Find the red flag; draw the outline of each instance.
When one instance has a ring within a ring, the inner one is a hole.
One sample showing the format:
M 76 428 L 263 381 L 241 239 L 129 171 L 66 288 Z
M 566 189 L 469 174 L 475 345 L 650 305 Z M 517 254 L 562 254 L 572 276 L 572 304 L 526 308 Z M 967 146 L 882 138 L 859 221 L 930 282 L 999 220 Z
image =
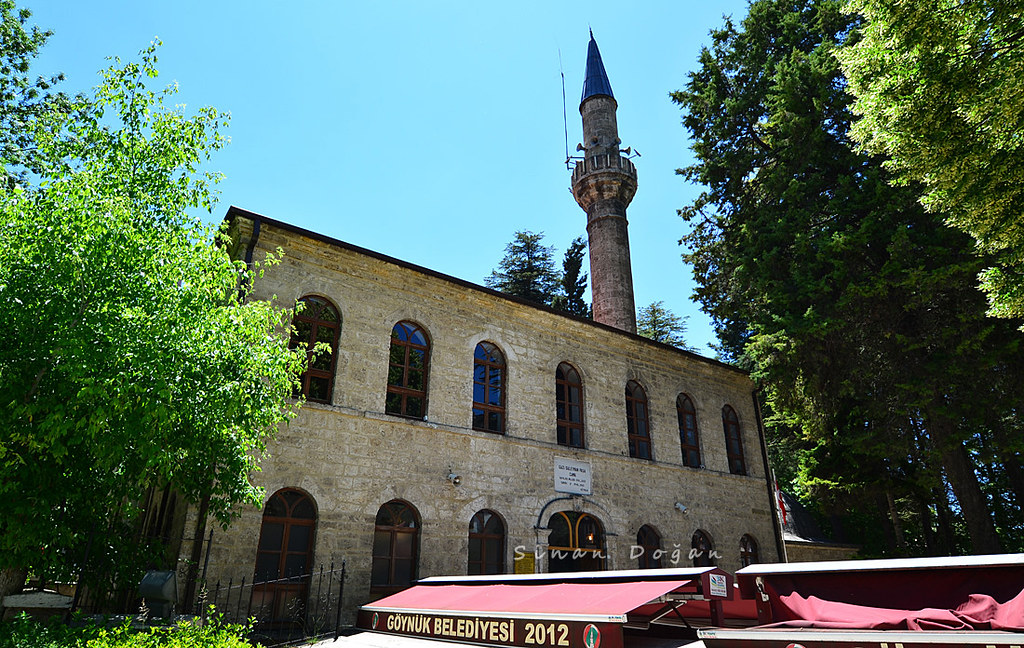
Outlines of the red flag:
M 787 512 L 781 489 L 779 487 L 778 483 L 776 478 L 775 483 L 775 488 L 777 500 L 777 504 L 779 509 L 783 525 L 787 524 Z

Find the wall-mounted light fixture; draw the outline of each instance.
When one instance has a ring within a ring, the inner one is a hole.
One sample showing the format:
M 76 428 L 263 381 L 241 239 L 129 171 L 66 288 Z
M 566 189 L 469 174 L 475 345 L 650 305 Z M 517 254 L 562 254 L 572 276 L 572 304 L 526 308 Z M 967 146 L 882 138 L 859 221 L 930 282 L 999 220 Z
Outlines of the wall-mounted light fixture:
M 683 514 L 685 515 L 689 512 L 687 507 L 686 506 L 679 502 L 675 502 L 674 507 L 678 510 Z
M 459 486 L 461 483 L 461 476 L 452 471 L 451 470 L 447 476 L 447 479 L 455 486 Z

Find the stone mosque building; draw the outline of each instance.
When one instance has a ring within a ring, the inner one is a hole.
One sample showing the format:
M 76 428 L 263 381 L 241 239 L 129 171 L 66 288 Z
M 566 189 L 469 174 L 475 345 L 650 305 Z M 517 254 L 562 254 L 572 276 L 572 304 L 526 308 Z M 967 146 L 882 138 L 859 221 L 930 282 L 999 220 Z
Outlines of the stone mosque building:
M 295 342 L 324 343 L 332 352 L 316 357 L 301 381 L 306 402 L 290 425 L 282 426 L 256 479 L 267 490 L 264 511 L 248 510 L 227 532 L 216 531 L 205 562 L 208 580 L 269 579 L 303 573 L 317 565 L 346 561 L 344 604 L 347 617 L 359 606 L 428 576 L 649 568 L 715 564 L 731 572 L 749 563 L 785 561 L 754 385 L 746 374 L 726 364 L 637 336 L 625 211 L 637 188 L 637 170 L 619 148 L 615 99 L 596 44 L 591 35 L 581 105 L 585 149 L 572 174 L 572 192 L 587 216 L 594 320 L 575 317 L 232 206 L 227 215 L 235 256 L 249 262 L 281 247 L 285 257 L 254 286 L 254 297 L 306 305 L 294 320 Z M 291 584 L 266 593 L 279 608 L 304 592 Z

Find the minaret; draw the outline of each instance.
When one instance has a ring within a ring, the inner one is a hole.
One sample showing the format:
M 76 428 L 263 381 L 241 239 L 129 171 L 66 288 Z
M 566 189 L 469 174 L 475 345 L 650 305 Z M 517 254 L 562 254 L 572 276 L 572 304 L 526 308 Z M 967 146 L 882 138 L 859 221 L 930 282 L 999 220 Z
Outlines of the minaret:
M 583 159 L 577 162 L 572 177 L 572 192 L 577 202 L 587 214 L 587 222 L 594 320 L 632 333 L 636 333 L 636 320 L 628 240 L 626 210 L 636 191 L 637 185 L 636 169 L 629 159 L 620 154 L 620 141 L 617 131 L 616 113 L 617 107 L 596 42 L 591 31 L 580 111 L 583 124 Z

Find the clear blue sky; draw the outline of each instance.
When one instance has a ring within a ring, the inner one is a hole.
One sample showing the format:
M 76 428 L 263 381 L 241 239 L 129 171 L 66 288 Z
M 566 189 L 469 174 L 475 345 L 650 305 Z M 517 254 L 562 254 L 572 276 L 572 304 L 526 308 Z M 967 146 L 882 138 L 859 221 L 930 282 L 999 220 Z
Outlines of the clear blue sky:
M 700 3 L 692 1 L 486 2 L 264 2 L 120 0 L 20 0 L 34 12 L 33 22 L 55 32 L 36 64 L 36 73 L 65 72 L 67 91 L 92 88 L 107 56 L 131 58 L 157 36 L 164 42 L 159 54 L 160 84 L 179 82 L 179 101 L 193 107 L 211 105 L 231 112 L 230 145 L 216 155 L 210 168 L 226 174 L 213 220 L 219 220 L 231 204 L 479 284 L 497 264 L 517 230 L 543 231 L 559 257 L 572 239 L 585 233 L 585 215 L 572 198 L 566 169 L 560 60 L 564 72 L 570 151 L 581 138 L 579 106 L 589 29 L 593 28 L 619 108 L 618 119 L 622 144 L 638 150 L 639 190 L 627 212 L 637 306 L 661 300 L 678 315 L 689 315 L 687 342 L 704 350 L 714 337 L 707 319 L 691 300 L 692 279 L 677 243 L 686 226 L 675 213 L 699 192 L 674 173 L 692 160 L 680 113 L 667 94 L 684 86 L 711 29 L 723 25 L 723 14 L 743 18 L 747 0 Z

